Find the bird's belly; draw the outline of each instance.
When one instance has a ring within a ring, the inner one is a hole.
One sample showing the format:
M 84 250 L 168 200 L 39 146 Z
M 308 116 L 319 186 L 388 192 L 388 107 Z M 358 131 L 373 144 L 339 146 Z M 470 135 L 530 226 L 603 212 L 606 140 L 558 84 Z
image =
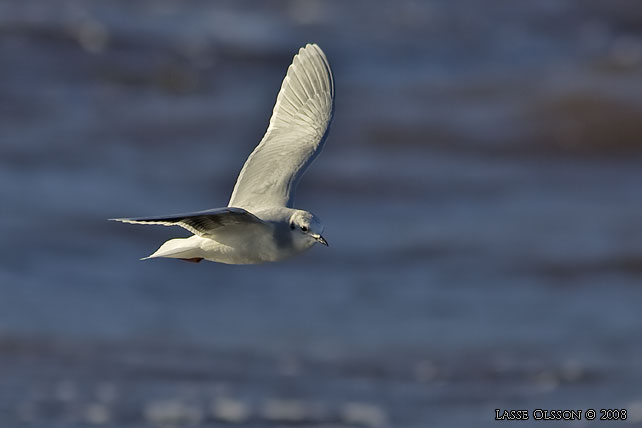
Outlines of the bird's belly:
M 271 238 L 264 236 L 256 236 L 251 239 L 245 239 L 241 242 L 234 243 L 229 245 L 223 244 L 212 239 L 203 238 L 200 245 L 203 252 L 203 258 L 210 261 L 228 264 L 257 264 L 282 260 L 295 255 L 290 251 L 279 249 Z

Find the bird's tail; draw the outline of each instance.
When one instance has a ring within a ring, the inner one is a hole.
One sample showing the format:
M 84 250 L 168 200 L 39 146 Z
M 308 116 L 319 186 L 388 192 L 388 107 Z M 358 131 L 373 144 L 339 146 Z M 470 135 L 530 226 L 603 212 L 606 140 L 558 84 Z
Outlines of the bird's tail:
M 198 242 L 198 236 L 193 236 L 188 238 L 178 238 L 169 240 L 162 244 L 159 249 L 149 256 L 141 258 L 140 260 L 144 260 L 161 257 L 169 258 L 190 259 L 203 258 L 202 250 Z

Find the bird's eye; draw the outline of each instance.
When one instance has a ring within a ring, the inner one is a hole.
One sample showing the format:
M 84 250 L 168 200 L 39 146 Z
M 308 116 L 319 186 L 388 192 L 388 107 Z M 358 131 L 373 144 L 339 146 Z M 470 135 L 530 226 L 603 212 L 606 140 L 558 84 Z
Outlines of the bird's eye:
M 293 222 L 291 222 L 290 225 L 290 229 L 293 230 L 295 229 L 295 226 Z
M 308 231 L 308 227 L 306 226 L 301 226 L 301 230 L 305 233 L 309 232 Z

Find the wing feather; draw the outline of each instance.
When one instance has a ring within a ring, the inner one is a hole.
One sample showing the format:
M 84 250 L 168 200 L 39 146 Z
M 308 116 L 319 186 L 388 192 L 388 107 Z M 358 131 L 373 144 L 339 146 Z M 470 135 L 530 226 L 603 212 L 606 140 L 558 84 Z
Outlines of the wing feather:
M 142 224 L 172 226 L 180 226 L 194 234 L 202 237 L 211 238 L 216 237 L 221 228 L 237 225 L 266 225 L 263 221 L 249 212 L 241 208 L 228 207 L 188 213 L 171 215 L 167 216 L 144 217 L 128 218 L 116 218 L 110 220 L 133 224 Z
M 297 184 L 309 165 L 320 152 L 323 146 L 333 114 L 334 85 L 330 66 L 322 50 L 316 44 L 308 44 L 297 53 L 288 69 L 277 98 L 266 134 L 247 160 L 239 175 L 228 206 L 257 209 L 280 206 L 292 207 Z

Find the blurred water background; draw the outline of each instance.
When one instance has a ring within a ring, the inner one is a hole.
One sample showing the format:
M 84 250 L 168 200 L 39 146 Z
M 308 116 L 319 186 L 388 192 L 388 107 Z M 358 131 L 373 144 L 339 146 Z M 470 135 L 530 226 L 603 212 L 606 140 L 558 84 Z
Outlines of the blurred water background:
M 180 426 L 495 427 L 495 409 L 628 408 L 627 426 L 642 426 L 642 4 L 639 0 L 333 1 L 1 0 L 0 11 L 0 427 L 151 427 Z M 300 185 L 297 204 L 323 218 L 330 248 L 320 247 L 286 263 L 245 267 L 168 260 L 138 261 L 168 238 L 188 235 L 181 229 L 110 224 L 106 218 L 191 211 L 225 205 L 241 165 L 264 133 L 280 83 L 295 51 L 309 41 L 321 44 L 333 67 L 336 84 L 336 115 L 326 148 Z M 580 421 L 572 426 L 610 425 Z

